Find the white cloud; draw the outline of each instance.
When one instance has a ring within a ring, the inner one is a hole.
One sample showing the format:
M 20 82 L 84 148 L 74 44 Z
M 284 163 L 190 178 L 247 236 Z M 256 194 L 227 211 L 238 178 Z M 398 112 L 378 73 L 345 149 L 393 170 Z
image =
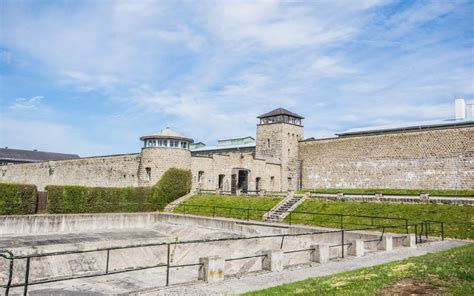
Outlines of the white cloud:
M 15 102 L 11 105 L 10 106 L 11 109 L 22 110 L 28 109 L 29 110 L 36 109 L 38 108 L 41 101 L 44 97 L 42 96 L 35 96 L 31 98 L 30 99 L 22 98 L 15 99 Z

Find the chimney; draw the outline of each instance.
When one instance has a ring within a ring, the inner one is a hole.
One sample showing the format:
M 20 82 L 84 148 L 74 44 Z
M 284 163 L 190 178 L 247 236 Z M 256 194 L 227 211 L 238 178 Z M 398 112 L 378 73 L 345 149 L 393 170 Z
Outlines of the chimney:
M 459 98 L 455 100 L 455 118 L 456 120 L 460 120 L 465 119 L 466 115 L 466 104 L 464 99 L 463 98 Z

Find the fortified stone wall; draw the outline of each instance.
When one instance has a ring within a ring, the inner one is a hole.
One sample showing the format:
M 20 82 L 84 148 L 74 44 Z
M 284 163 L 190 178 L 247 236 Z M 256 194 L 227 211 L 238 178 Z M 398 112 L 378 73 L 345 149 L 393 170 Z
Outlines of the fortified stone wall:
M 0 182 L 9 183 L 17 183 L 36 184 L 39 190 L 44 190 L 45 185 L 78 185 L 89 186 L 112 187 L 121 187 L 138 186 L 138 171 L 140 160 L 140 154 L 128 154 L 122 155 L 95 157 L 84 158 L 78 159 L 25 164 L 7 165 L 0 167 Z
M 260 189 L 270 191 L 281 191 L 281 186 L 280 165 L 276 164 L 268 163 L 265 160 L 255 159 L 253 153 L 238 153 L 214 154 L 208 157 L 202 156 L 191 157 L 191 167 L 193 178 L 193 188 L 198 188 L 210 190 L 216 190 L 219 186 L 219 175 L 224 175 L 222 191 L 231 191 L 231 178 L 232 174 L 238 174 L 238 169 L 245 169 L 249 170 L 248 179 L 248 190 L 256 190 L 256 178 L 260 177 Z M 200 183 L 198 180 L 199 175 L 199 171 L 203 172 Z
M 459 128 L 365 136 L 346 137 L 306 141 L 299 142 L 299 158 L 302 162 L 302 188 L 426 188 L 449 189 L 474 189 L 474 127 Z
M 188 170 L 191 168 L 191 152 L 186 149 L 181 149 L 161 147 L 142 148 L 142 159 L 140 163 L 139 174 L 139 186 L 151 186 L 157 183 L 165 172 L 170 168 L 178 168 Z

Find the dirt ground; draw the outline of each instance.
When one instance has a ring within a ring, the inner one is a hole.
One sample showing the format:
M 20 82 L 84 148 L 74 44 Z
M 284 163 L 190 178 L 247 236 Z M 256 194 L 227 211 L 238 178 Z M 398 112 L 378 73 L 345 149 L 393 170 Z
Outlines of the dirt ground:
M 406 278 L 401 280 L 395 284 L 382 290 L 381 292 L 376 295 L 381 296 L 395 296 L 395 295 L 399 296 L 420 295 L 444 295 L 444 291 L 443 288 L 435 286 L 431 284 L 426 280 L 422 279 L 410 278 Z

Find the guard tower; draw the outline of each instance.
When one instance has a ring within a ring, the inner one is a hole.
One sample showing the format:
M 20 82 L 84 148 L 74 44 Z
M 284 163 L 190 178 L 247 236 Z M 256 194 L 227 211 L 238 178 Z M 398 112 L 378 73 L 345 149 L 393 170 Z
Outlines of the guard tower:
M 299 174 L 298 147 L 298 141 L 303 140 L 304 136 L 304 130 L 302 124 L 303 117 L 295 113 L 289 111 L 283 108 L 279 108 L 256 117 L 261 121 L 257 126 L 256 153 L 256 158 L 261 159 L 265 159 L 267 162 L 281 164 L 281 191 L 294 190 L 298 189 L 299 185 Z
M 173 167 L 185 169 L 189 170 L 191 167 L 191 153 L 189 149 L 191 143 L 193 143 L 193 139 L 184 136 L 167 128 L 158 133 L 149 135 L 140 137 L 140 138 L 144 143 L 142 150 L 138 174 L 140 186 L 149 186 L 155 184 L 168 169 Z

